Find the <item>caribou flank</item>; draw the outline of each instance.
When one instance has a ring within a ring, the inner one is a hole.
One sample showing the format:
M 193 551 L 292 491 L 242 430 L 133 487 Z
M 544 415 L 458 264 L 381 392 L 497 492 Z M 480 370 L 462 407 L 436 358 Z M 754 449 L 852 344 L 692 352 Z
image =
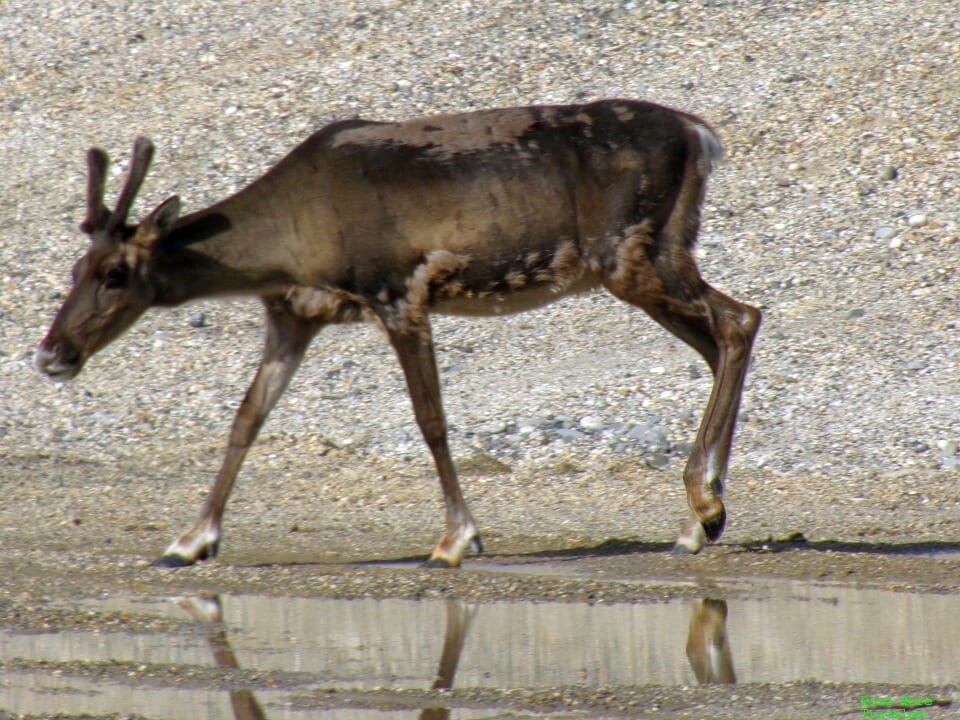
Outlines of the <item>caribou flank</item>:
M 348 120 L 321 128 L 247 188 L 214 205 L 181 217 L 178 197 L 168 198 L 137 224 L 128 223 L 128 212 L 147 171 L 154 145 L 143 137 L 136 141 L 129 176 L 112 213 L 103 202 L 108 159 L 103 150 L 90 149 L 86 218 L 81 226 L 92 242 L 74 269 L 74 284 L 37 353 L 37 367 L 55 379 L 74 378 L 89 358 L 131 326 L 148 307 L 176 305 L 200 297 L 243 294 L 261 296 L 267 313 L 263 361 L 236 415 L 222 467 L 196 525 L 169 546 L 157 563 L 169 566 L 189 564 L 217 554 L 225 505 L 246 451 L 298 367 L 311 340 L 327 324 L 374 319 L 386 332 L 405 374 L 416 420 L 434 458 L 446 505 L 446 529 L 429 558 L 432 565 L 457 566 L 468 547 L 480 551 L 479 536 L 462 495 L 449 448 L 428 313 L 492 315 L 538 307 L 563 296 L 603 286 L 615 296 L 639 308 L 702 355 L 714 374 L 713 388 L 683 476 L 691 515 L 680 531 L 676 547 L 692 552 L 721 535 L 725 522 L 722 491 L 739 402 L 760 312 L 713 289 L 701 278 L 693 256 L 706 180 L 722 149 L 709 125 L 690 114 L 639 101 L 607 100 L 584 105 L 519 107 L 431 117 L 396 123 Z

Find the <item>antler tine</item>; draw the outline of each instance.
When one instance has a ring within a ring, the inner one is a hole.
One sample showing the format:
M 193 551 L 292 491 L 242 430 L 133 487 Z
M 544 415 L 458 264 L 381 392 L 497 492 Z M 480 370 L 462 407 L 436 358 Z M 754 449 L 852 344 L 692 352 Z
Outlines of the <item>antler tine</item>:
M 87 197 L 87 207 L 86 217 L 80 227 L 84 232 L 89 233 L 106 226 L 110 214 L 103 202 L 109 158 L 103 150 L 94 147 L 89 149 L 87 154 L 88 172 Z
M 142 136 L 135 139 L 130 170 L 125 184 L 113 212 L 110 216 L 107 226 L 108 231 L 113 232 L 126 222 L 128 214 L 138 191 L 144 180 L 151 161 L 155 145 L 147 138 Z

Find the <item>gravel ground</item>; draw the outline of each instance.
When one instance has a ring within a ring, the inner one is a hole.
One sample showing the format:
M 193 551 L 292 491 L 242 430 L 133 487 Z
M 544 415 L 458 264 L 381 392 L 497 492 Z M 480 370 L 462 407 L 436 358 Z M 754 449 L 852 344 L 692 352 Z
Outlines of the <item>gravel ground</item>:
M 33 369 L 32 355 L 67 288 L 71 265 L 81 252 L 86 148 L 97 143 L 119 160 L 107 194 L 118 192 L 133 136 L 146 133 L 157 142 L 157 156 L 132 216 L 179 192 L 188 211 L 219 199 L 261 174 L 313 129 L 339 118 L 399 119 L 435 112 L 618 96 L 651 100 L 701 114 L 720 131 L 728 156 L 710 183 L 699 250 L 703 273 L 715 286 L 765 311 L 730 467 L 727 544 L 695 559 L 716 573 L 805 576 L 850 572 L 855 578 L 952 590 L 960 586 L 957 562 L 919 563 L 875 550 L 899 543 L 955 551 L 960 540 L 960 345 L 957 324 L 960 308 L 960 8 L 954 1 L 734 2 L 362 2 L 169 1 L 54 4 L 9 0 L 0 7 L 0 301 L 0 542 L 4 549 L 2 595 L 47 593 L 53 576 L 64 594 L 96 594 L 99 586 L 160 589 L 182 582 L 240 590 L 283 582 L 292 592 L 417 594 L 379 575 L 331 573 L 331 586 L 289 568 L 244 570 L 258 561 L 331 562 L 423 554 L 441 526 L 439 495 L 391 350 L 373 326 L 326 329 L 245 466 L 227 517 L 224 566 L 147 579 L 141 568 L 190 522 L 215 471 L 231 418 L 260 358 L 261 320 L 257 301 L 211 302 L 152 312 L 69 385 L 52 384 Z M 541 311 L 498 320 L 435 319 L 435 331 L 453 446 L 488 550 L 503 554 L 593 546 L 613 536 L 652 550 L 635 572 L 668 575 L 692 572 L 659 557 L 686 514 L 679 473 L 709 391 L 709 374 L 700 358 L 632 308 L 599 294 L 565 300 Z M 762 553 L 733 552 L 799 531 L 812 543 L 789 563 Z M 564 588 L 506 590 L 465 579 L 451 583 L 460 595 L 552 597 Z M 826 717 L 821 706 L 796 717 Z

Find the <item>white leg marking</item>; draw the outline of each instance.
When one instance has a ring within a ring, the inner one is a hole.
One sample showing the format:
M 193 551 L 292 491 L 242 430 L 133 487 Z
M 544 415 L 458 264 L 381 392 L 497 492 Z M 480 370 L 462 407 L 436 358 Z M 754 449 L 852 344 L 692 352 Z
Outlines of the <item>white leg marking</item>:
M 685 524 L 681 530 L 676 542 L 676 546 L 693 554 L 698 552 L 702 547 L 708 543 L 708 539 L 700 521 L 693 515 Z
M 214 527 L 210 523 L 206 523 L 201 529 L 194 528 L 169 545 L 162 555 L 167 556 L 179 556 L 190 562 L 196 562 L 200 557 L 208 555 L 213 547 L 219 542 L 220 536 L 219 529 Z
M 435 548 L 431 555 L 431 560 L 441 560 L 452 566 L 459 566 L 463 556 L 468 548 L 479 549 L 476 539 L 478 535 L 475 526 L 471 521 L 459 526 L 454 534 L 446 534 Z
M 703 484 L 708 487 L 719 497 L 723 496 L 725 478 L 721 472 L 718 458 L 716 448 L 712 447 L 708 452 Z
M 218 623 L 222 621 L 222 610 L 220 604 L 211 598 L 198 596 L 180 596 L 172 599 L 174 603 L 187 612 L 193 619 L 201 622 L 214 623 Z

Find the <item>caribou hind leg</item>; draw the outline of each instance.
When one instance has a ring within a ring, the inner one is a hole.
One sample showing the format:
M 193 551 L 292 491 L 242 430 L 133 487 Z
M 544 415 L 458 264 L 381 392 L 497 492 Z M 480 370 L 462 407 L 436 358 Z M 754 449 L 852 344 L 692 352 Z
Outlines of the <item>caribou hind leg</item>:
M 266 313 L 265 347 L 260 367 L 241 404 L 234 419 L 225 456 L 215 482 L 206 500 L 199 518 L 192 528 L 170 545 L 153 565 L 159 567 L 183 567 L 217 555 L 221 534 L 221 523 L 227 501 L 245 457 L 267 417 L 282 395 L 299 366 L 310 343 L 325 323 L 321 321 L 306 319 L 296 314 L 283 298 L 264 298 Z
M 409 322 L 397 322 L 391 317 L 382 317 L 384 327 L 404 372 L 417 423 L 434 459 L 444 497 L 446 512 L 445 532 L 434 548 L 426 565 L 432 567 L 457 567 L 468 547 L 475 552 L 483 551 L 475 525 L 462 494 L 448 443 L 447 431 L 430 325 L 425 315 L 413 324 Z

